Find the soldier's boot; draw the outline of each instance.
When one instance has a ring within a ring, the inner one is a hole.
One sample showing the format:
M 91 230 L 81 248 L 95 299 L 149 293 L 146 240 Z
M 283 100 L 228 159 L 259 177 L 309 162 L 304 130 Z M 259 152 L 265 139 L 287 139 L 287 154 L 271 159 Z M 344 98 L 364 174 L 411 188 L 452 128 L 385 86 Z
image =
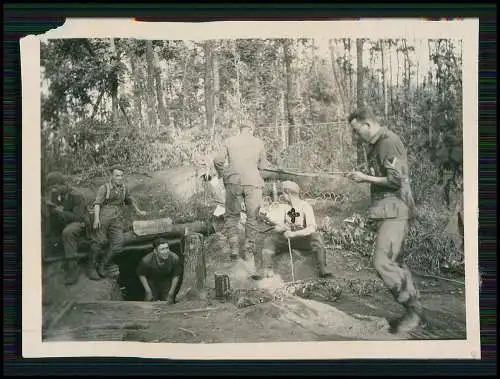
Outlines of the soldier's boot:
M 413 296 L 408 302 L 404 304 L 406 311 L 402 318 L 397 321 L 394 325 L 391 330 L 392 333 L 403 333 L 412 331 L 420 327 L 425 326 L 422 307 L 420 300 Z
M 266 251 L 262 251 L 262 264 L 263 268 L 262 273 L 263 278 L 272 278 L 275 274 L 273 268 L 273 260 L 272 262 L 273 256 Z
M 108 271 L 110 264 L 111 258 L 109 253 L 104 256 L 103 256 L 101 260 L 97 266 L 97 271 L 98 275 L 102 278 L 106 278 L 108 275 Z
M 256 250 L 253 242 L 245 241 L 242 253 L 241 253 L 250 276 L 254 280 L 258 280 L 262 279 L 263 274 L 262 259 L 262 255 L 258 252 Z
M 315 257 L 316 259 L 318 272 L 320 277 L 323 278 L 331 277 L 332 273 L 327 269 L 326 258 L 326 252 L 324 248 L 319 248 L 315 250 Z
M 230 260 L 234 262 L 239 260 L 240 258 L 240 248 L 239 243 L 240 245 L 239 237 L 235 235 L 233 235 L 228 238 L 229 245 L 229 249 L 227 249 L 225 249 L 227 253 L 228 250 L 229 250 L 229 256 Z
M 97 258 L 98 252 L 96 251 L 91 251 L 89 255 L 89 256 L 86 269 L 86 273 L 87 277 L 91 280 L 97 281 L 101 279 L 101 278 L 97 271 Z
M 75 260 L 69 260 L 67 263 L 65 273 L 64 283 L 68 286 L 75 285 L 78 281 L 80 274 L 78 262 Z

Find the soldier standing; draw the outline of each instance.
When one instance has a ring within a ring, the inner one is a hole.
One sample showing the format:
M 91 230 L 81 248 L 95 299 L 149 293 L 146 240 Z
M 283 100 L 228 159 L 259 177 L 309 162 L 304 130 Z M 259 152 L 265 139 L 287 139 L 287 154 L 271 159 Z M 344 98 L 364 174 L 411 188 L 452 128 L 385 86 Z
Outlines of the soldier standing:
M 77 259 L 78 242 L 85 234 L 86 229 L 89 225 L 90 219 L 90 215 L 88 211 L 88 204 L 92 202 L 86 195 L 83 190 L 70 185 L 66 177 L 58 172 L 53 172 L 48 174 L 47 179 L 47 184 L 50 191 L 50 197 L 44 201 L 49 215 L 51 228 L 58 233 L 61 233 L 62 244 L 64 248 L 65 264 L 65 285 L 73 285 L 77 283 L 80 275 Z M 96 279 L 90 272 L 89 279 Z
M 370 108 L 361 108 L 349 115 L 348 121 L 358 138 L 369 145 L 368 159 L 370 164 L 370 175 L 359 172 L 350 173 L 350 178 L 359 183 L 370 183 L 371 197 L 372 202 L 368 212 L 368 219 L 377 226 L 377 238 L 374 256 L 374 265 L 378 274 L 392 293 L 396 301 L 406 307 L 406 313 L 399 321 L 393 331 L 409 331 L 419 326 L 422 320 L 422 309 L 419 292 L 406 265 L 399 265 L 397 261 L 405 238 L 407 234 L 410 220 L 415 216 L 415 207 L 409 180 L 409 174 L 406 150 L 401 140 L 396 134 L 379 124 L 375 116 Z
M 111 176 L 109 181 L 99 187 L 94 204 L 94 212 L 93 229 L 91 237 L 91 262 L 96 266 L 97 257 L 107 240 L 109 247 L 105 253 L 103 258 L 97 267 L 97 272 L 102 279 L 108 276 L 108 269 L 113 257 L 120 254 L 123 248 L 123 238 L 122 209 L 124 205 L 128 205 L 132 206 L 137 214 L 143 216 L 148 213 L 139 209 L 135 200 L 124 183 L 123 175 L 125 171 L 120 167 L 113 167 L 110 171 Z
M 262 195 L 264 183 L 259 170 L 265 168 L 267 161 L 265 154 L 264 142 L 253 135 L 253 125 L 244 122 L 240 127 L 240 134 L 229 138 L 225 141 L 223 149 L 214 157 L 214 165 L 219 178 L 223 178 L 226 190 L 225 206 L 226 210 L 226 225 L 230 235 L 228 239 L 231 250 L 230 257 L 234 261 L 240 257 L 239 250 L 239 239 L 238 226 L 243 203 L 246 209 L 245 240 L 245 259 L 251 258 L 246 254 L 251 253 L 255 256 L 256 252 L 255 246 L 257 234 L 257 215 L 262 202 Z M 228 166 L 224 167 L 227 159 Z

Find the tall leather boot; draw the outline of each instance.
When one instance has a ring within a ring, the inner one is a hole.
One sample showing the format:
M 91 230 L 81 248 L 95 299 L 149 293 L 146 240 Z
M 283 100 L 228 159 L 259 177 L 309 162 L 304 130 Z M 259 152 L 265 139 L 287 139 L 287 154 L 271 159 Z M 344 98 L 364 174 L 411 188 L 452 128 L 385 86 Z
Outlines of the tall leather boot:
M 101 278 L 97 271 L 97 257 L 99 252 L 96 248 L 92 248 L 89 254 L 87 265 L 86 273 L 88 278 L 91 280 L 99 281 Z
M 74 259 L 70 259 L 66 264 L 65 277 L 64 281 L 66 286 L 74 285 L 78 282 L 79 276 L 80 274 L 78 262 Z
M 416 329 L 420 326 L 425 326 L 422 307 L 420 300 L 415 296 L 407 302 L 403 304 L 406 310 L 406 311 L 402 318 L 397 321 L 390 331 L 393 333 L 403 333 L 412 331 Z
M 319 248 L 315 250 L 315 254 L 316 262 L 320 278 L 332 277 L 332 273 L 327 269 L 326 264 L 326 252 L 324 248 Z
M 98 275 L 102 278 L 106 278 L 108 275 L 108 270 L 111 260 L 111 255 L 109 251 L 107 251 L 100 261 L 97 266 L 97 271 Z

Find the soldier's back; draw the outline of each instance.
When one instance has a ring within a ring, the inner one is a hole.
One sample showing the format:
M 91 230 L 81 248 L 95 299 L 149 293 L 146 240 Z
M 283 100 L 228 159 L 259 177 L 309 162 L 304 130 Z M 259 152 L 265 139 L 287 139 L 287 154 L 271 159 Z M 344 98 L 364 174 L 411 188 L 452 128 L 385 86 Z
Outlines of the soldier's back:
M 264 145 L 262 141 L 256 137 L 251 135 L 238 135 L 228 138 L 226 141 L 226 145 L 228 156 L 229 165 L 226 177 L 226 181 L 230 183 L 234 183 L 246 185 L 262 186 L 263 182 L 258 169 L 259 162 L 264 148 Z

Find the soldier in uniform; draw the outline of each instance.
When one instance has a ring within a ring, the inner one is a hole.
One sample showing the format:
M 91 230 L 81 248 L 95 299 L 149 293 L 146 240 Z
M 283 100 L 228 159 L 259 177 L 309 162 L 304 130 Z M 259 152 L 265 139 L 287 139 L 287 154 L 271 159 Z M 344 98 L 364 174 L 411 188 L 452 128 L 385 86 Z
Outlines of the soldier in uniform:
M 272 257 L 278 252 L 288 251 L 288 240 L 290 240 L 290 248 L 306 251 L 311 251 L 314 255 L 319 273 L 320 277 L 329 277 L 332 275 L 327 269 L 325 247 L 321 233 L 317 231 L 316 221 L 314 211 L 310 204 L 299 197 L 300 189 L 297 183 L 290 181 L 284 181 L 282 184 L 282 190 L 284 199 L 288 204 L 277 204 L 275 210 L 271 208 L 269 212 L 264 216 L 267 223 L 274 225 L 274 232 L 265 238 L 262 253 L 263 268 L 261 268 L 262 276 L 269 278 L 274 275 L 272 267 Z
M 91 260 L 95 267 L 98 256 L 103 246 L 108 242 L 109 246 L 101 261 L 97 266 L 97 272 L 102 279 L 108 276 L 108 269 L 113 257 L 120 254 L 123 248 L 123 238 L 122 209 L 124 205 L 129 205 L 133 207 L 137 214 L 143 216 L 148 213 L 139 209 L 136 202 L 125 185 L 123 176 L 124 170 L 120 167 L 113 167 L 110 171 L 111 176 L 109 181 L 99 187 L 94 204 L 94 214 L 91 239 Z
M 47 184 L 50 191 L 49 198 L 45 199 L 45 204 L 49 214 L 51 228 L 59 234 L 60 233 L 64 249 L 65 263 L 65 285 L 73 285 L 77 283 L 80 275 L 77 259 L 78 241 L 84 236 L 90 221 L 90 215 L 88 211 L 88 205 L 91 201 L 83 190 L 72 186 L 68 182 L 67 178 L 59 172 L 53 172 L 48 174 L 47 179 Z M 90 278 L 94 278 L 91 273 Z
M 165 239 L 160 238 L 153 241 L 153 251 L 143 257 L 137 269 L 137 274 L 145 292 L 145 296 L 144 301 L 167 301 L 169 305 L 176 303 L 176 296 L 182 283 L 184 268 L 184 259 L 170 250 L 168 243 Z
M 243 203 L 246 210 L 245 239 L 245 260 L 251 257 L 246 254 L 251 253 L 255 256 L 255 246 L 257 234 L 257 215 L 262 202 L 262 197 L 264 182 L 259 171 L 267 165 L 264 144 L 261 140 L 253 135 L 253 125 L 244 122 L 240 127 L 240 134 L 227 139 L 222 150 L 214 157 L 214 165 L 219 178 L 223 178 L 226 191 L 225 205 L 226 211 L 226 226 L 229 233 L 229 244 L 231 249 L 230 258 L 236 261 L 240 256 L 239 251 L 240 247 L 238 226 Z M 224 167 L 227 159 L 228 166 Z
M 419 292 L 406 265 L 399 265 L 397 261 L 404 241 L 407 235 L 410 220 L 416 216 L 414 202 L 409 180 L 409 173 L 406 150 L 401 140 L 396 134 L 379 124 L 375 116 L 370 108 L 361 108 L 349 115 L 348 121 L 359 139 L 369 145 L 368 160 L 370 164 L 370 175 L 358 171 L 350 174 L 350 178 L 359 183 L 370 183 L 372 203 L 368 212 L 368 220 L 377 226 L 377 238 L 374 256 L 374 265 L 378 274 L 392 293 L 396 301 L 406 308 L 406 312 L 393 329 L 395 332 L 411 330 L 419 326 L 422 320 L 422 309 Z

